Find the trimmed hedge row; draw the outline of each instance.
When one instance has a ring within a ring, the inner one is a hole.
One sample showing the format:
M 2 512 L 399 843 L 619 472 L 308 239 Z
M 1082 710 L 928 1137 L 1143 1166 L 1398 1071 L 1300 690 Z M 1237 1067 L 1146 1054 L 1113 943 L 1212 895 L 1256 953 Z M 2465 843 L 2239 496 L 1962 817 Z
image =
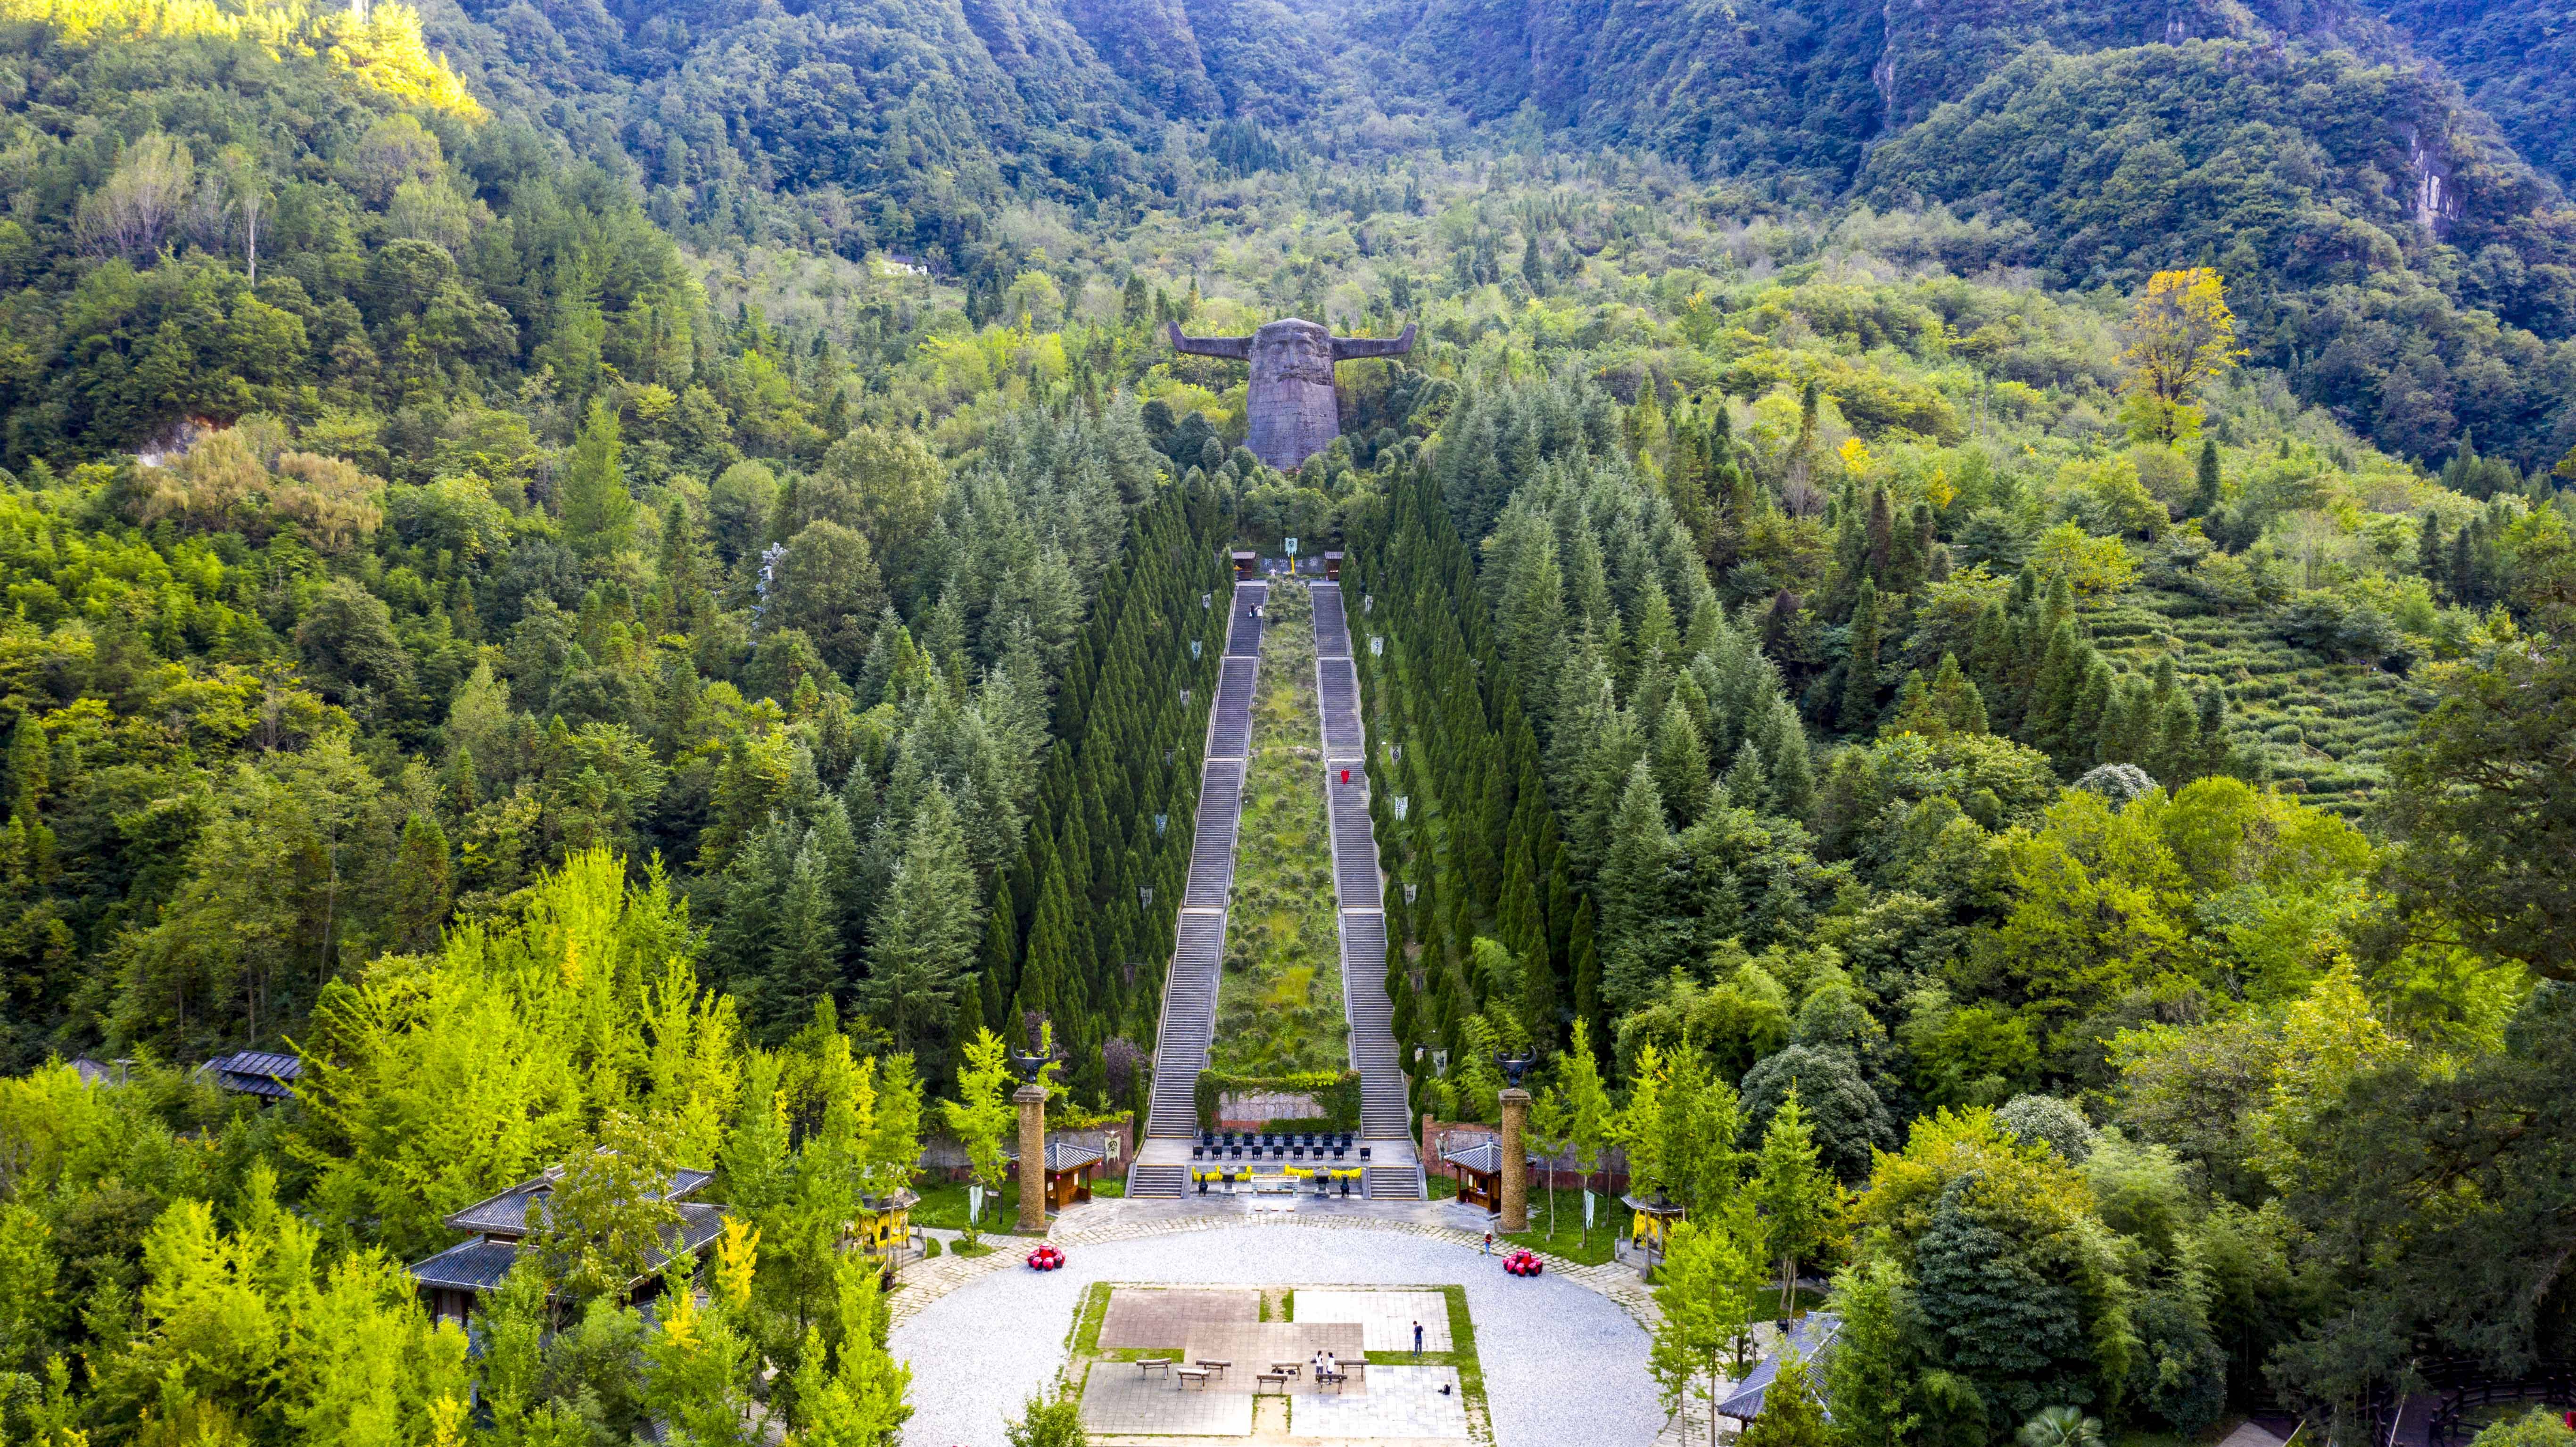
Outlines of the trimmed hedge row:
M 1207 1069 L 1197 1076 L 1194 1093 L 1199 1129 L 1216 1130 L 1222 1096 L 1231 1093 L 1289 1093 L 1310 1095 L 1325 1113 L 1321 1122 L 1307 1122 L 1308 1129 L 1356 1130 L 1359 1126 L 1361 1103 L 1360 1077 L 1356 1071 L 1310 1072 L 1258 1076 L 1226 1074 Z

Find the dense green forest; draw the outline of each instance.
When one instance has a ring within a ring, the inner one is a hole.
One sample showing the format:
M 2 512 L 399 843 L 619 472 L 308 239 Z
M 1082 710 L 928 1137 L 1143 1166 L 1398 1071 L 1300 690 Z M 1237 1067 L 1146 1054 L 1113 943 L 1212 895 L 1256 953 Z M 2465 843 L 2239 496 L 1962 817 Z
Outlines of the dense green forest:
M 2509 1374 L 2569 1353 L 2570 686 L 2576 590 L 2576 247 L 2553 11 L 2505 4 L 1865 5 L 1046 0 L 576 7 L 0 0 L 0 791 L 0 1437 L 44 1443 L 893 1440 L 905 1408 L 877 1276 L 833 1248 L 856 1200 L 911 1180 L 925 1130 L 998 1101 L 997 1043 L 1062 1048 L 1065 1109 L 1105 1117 L 1144 1101 L 1236 546 L 1345 550 L 1390 927 L 1389 983 L 1418 1110 L 1491 1116 L 1497 1049 L 1537 1048 L 1542 1124 L 1687 1207 L 1656 1364 L 1679 1404 L 1719 1358 L 1775 1265 L 1830 1275 L 1850 1334 L 1828 1381 L 1848 1447 L 2000 1443 L 2048 1408 L 2191 1437 L 2260 1402 L 2357 1421 L 2440 1361 Z M 1344 435 L 1285 476 L 1249 453 L 1241 369 L 1167 351 L 1163 323 L 1229 334 L 1290 314 L 1421 345 L 1339 370 Z M 453 1243 L 444 1215 L 553 1166 L 576 1206 L 465 1336 L 424 1316 L 399 1265 Z M 1238 962 L 1236 1017 L 1302 987 L 1314 1030 L 1234 1047 L 1246 1062 L 1332 1064 L 1315 841 L 1278 831 L 1243 882 L 1298 947 Z M 701 1168 L 738 1220 L 676 1320 L 623 1306 L 643 1179 Z M 1308 704 L 1273 689 L 1265 818 L 1313 827 Z M 303 1055 L 293 1100 L 228 1097 L 195 1066 L 252 1047 Z

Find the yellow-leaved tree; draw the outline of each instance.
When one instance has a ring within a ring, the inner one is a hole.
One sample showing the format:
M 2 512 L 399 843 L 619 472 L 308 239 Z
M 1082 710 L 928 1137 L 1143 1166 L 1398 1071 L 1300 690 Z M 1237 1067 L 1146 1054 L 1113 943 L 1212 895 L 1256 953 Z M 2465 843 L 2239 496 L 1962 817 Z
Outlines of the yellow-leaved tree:
M 2199 387 L 2230 369 L 2246 352 L 2236 345 L 2234 318 L 2226 303 L 2222 278 L 2208 267 L 2155 273 L 2137 302 L 2127 328 L 2128 344 L 2121 360 L 2131 371 L 2122 417 L 2134 440 L 2173 444 L 2198 433 L 2203 414 L 2191 401 Z

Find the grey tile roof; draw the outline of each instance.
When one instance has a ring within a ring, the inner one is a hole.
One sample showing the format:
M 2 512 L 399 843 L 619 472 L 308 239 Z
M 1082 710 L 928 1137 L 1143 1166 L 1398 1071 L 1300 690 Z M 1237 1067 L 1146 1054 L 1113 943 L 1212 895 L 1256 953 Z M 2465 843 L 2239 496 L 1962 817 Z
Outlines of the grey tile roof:
M 1784 1351 L 1794 1353 L 1809 1364 L 1818 1364 L 1839 1332 L 1840 1318 L 1832 1313 L 1812 1313 L 1794 1323 L 1782 1346 L 1757 1365 L 1730 1397 L 1716 1407 L 1718 1414 L 1748 1422 L 1761 1413 L 1767 1391 L 1777 1375 Z M 1822 1371 L 1810 1372 L 1809 1381 L 1825 1409 L 1824 1414 L 1830 1421 L 1830 1402 L 1823 1400 L 1825 1385 Z
M 1491 1175 L 1499 1173 L 1502 1159 L 1500 1141 L 1490 1138 L 1486 1138 L 1462 1147 L 1443 1147 L 1442 1161 L 1458 1165 L 1470 1171 Z M 1538 1164 L 1537 1156 L 1524 1154 L 1527 1164 Z
M 478 1292 L 497 1289 L 515 1262 L 518 1250 L 517 1243 L 475 1238 L 408 1267 L 422 1286 L 469 1290 Z
M 521 1235 L 531 1232 L 542 1220 L 541 1198 L 550 1193 L 557 1171 L 522 1182 L 465 1208 L 444 1219 L 451 1229 L 478 1234 Z M 684 1201 L 712 1179 L 710 1172 L 682 1168 L 674 1173 L 672 1184 L 660 1199 Z M 537 1222 L 530 1219 L 531 1206 L 536 1206 L 539 1213 Z
M 497 1289 L 514 1264 L 522 1244 L 518 1242 L 474 1238 L 408 1267 L 421 1286 L 480 1291 Z M 679 1253 L 704 1250 L 723 1230 L 724 1208 L 710 1203 L 683 1203 L 676 1207 L 682 1220 L 676 1225 L 663 1228 L 661 1249 L 651 1255 L 647 1275 L 655 1273 Z M 629 1283 L 629 1289 L 645 1280 L 641 1275 Z
M 1068 1170 L 1104 1160 L 1105 1152 L 1098 1146 L 1084 1145 L 1062 1140 L 1049 1140 L 1045 1152 L 1045 1169 L 1052 1171 Z
M 245 1051 L 207 1061 L 205 1068 L 213 1072 L 219 1087 L 236 1092 L 282 1099 L 292 1095 L 292 1083 L 301 1077 L 301 1061 L 296 1055 L 284 1053 Z

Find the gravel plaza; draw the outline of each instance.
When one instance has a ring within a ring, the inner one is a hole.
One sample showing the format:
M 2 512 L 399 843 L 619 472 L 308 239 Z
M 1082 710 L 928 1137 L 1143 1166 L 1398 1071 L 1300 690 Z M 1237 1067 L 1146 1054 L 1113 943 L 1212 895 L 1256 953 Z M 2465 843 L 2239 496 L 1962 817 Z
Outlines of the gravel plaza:
M 1495 1444 L 1501 1447 L 1576 1442 L 1612 1447 L 1647 1447 L 1667 1425 L 1645 1366 L 1647 1335 L 1626 1309 L 1602 1292 L 1560 1277 L 1512 1278 L 1495 1261 L 1445 1235 L 1335 1221 L 1333 1230 L 1281 1221 L 1068 1241 L 1064 1269 L 1039 1274 L 1014 1265 L 981 1271 L 909 1313 L 899 1308 L 891 1349 L 911 1366 L 915 1414 L 904 1430 L 907 1441 L 930 1447 L 1004 1447 L 1004 1424 L 1065 1365 L 1076 1311 L 1093 1283 L 1168 1283 L 1195 1288 L 1293 1288 L 1296 1323 L 1356 1325 L 1371 1350 L 1397 1331 L 1407 1352 L 1415 1309 L 1425 1309 L 1425 1350 L 1442 1351 L 1448 1322 L 1439 1286 L 1463 1286 Z M 1367 1367 L 1355 1392 L 1315 1395 L 1309 1383 L 1292 1397 L 1295 1439 L 1463 1441 L 1470 1429 L 1455 1367 L 1383 1365 Z M 1240 1389 L 1187 1388 L 1122 1361 L 1096 1363 L 1084 1398 L 1087 1426 L 1102 1435 L 1242 1437 L 1252 1429 L 1251 1397 Z M 1101 1343 L 1170 1333 L 1155 1317 L 1184 1309 L 1181 1293 L 1113 1291 Z M 1242 1297 L 1195 1292 L 1185 1308 L 1242 1321 Z M 1262 1408 L 1265 1441 L 1285 1413 L 1272 1400 Z M 1309 1287 L 1410 1287 L 1410 1291 L 1309 1291 Z M 1233 1372 L 1249 1375 L 1260 1367 L 1238 1360 Z

